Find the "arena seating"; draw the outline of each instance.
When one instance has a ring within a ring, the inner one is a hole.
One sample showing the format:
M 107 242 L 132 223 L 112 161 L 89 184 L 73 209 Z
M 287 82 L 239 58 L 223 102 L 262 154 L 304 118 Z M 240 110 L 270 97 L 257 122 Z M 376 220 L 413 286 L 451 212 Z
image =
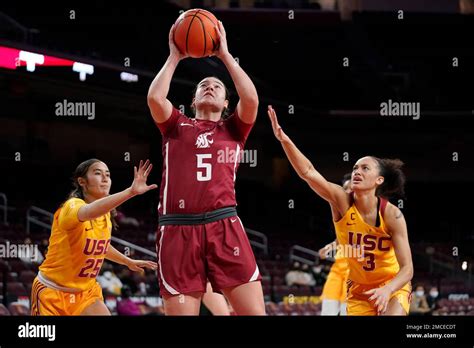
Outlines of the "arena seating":
M 9 311 L 4 305 L 0 303 L 0 316 L 9 316 L 11 315 Z
M 287 240 L 280 241 L 275 239 L 270 239 L 270 255 L 261 255 L 256 259 L 262 276 L 262 285 L 266 304 L 266 308 L 269 315 L 319 315 L 321 310 L 321 304 L 314 300 L 322 293 L 322 286 L 286 286 L 285 277 L 290 268 L 288 253 L 292 243 Z M 26 263 L 18 259 L 11 258 L 0 260 L 0 299 L 3 294 L 2 270 L 6 270 L 7 284 L 7 298 L 10 303 L 6 306 L 0 305 L 0 315 L 28 315 L 30 310 L 20 303 L 13 302 L 20 296 L 29 296 L 31 292 L 31 285 L 37 273 L 38 265 L 33 263 Z M 470 293 L 470 289 L 461 281 L 446 280 L 440 279 L 440 292 L 443 298 L 438 303 L 438 309 L 434 310 L 433 315 L 474 315 L 474 299 L 454 301 L 445 299 L 450 293 Z M 149 236 L 155 233 L 153 225 L 149 224 L 138 229 L 122 228 L 114 234 L 126 240 L 137 244 L 155 252 L 155 241 Z M 137 287 L 142 282 L 146 283 L 148 295 L 157 296 L 156 275 L 148 271 L 144 276 L 134 272 L 130 277 Z M 2 236 L 0 242 L 8 241 L 21 243 L 26 235 L 20 226 L 7 228 L 3 225 L 0 229 Z M 432 275 L 425 270 L 420 270 L 412 284 L 421 283 L 434 285 Z M 38 233 L 30 236 L 36 244 L 49 237 L 47 233 Z M 113 271 L 118 275 L 123 267 L 123 266 L 112 264 Z M 301 300 L 294 303 L 287 302 L 289 294 Z M 303 297 L 312 298 L 304 303 L 300 303 Z M 141 254 L 136 256 L 142 258 Z
M 12 302 L 8 307 L 9 310 L 12 316 L 25 316 L 30 315 L 30 311 L 26 306 L 16 302 Z

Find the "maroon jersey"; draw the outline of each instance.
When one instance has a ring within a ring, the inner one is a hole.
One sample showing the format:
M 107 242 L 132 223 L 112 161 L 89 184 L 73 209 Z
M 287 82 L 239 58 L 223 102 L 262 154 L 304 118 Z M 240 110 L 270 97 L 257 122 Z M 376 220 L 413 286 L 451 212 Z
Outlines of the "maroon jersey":
M 188 118 L 174 107 L 171 116 L 168 120 L 162 123 L 156 123 L 162 134 L 163 138 L 162 144 L 163 168 L 160 192 L 160 203 L 158 209 L 160 215 L 167 214 L 191 214 L 208 212 L 224 207 L 236 205 L 234 185 L 240 157 L 246 140 L 253 125 L 244 123 L 235 112 L 228 119 L 218 121 L 200 120 Z

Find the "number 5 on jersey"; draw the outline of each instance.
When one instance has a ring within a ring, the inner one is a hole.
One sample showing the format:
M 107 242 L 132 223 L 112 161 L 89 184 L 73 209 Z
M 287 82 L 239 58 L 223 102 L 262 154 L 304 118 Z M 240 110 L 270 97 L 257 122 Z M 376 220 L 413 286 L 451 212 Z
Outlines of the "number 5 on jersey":
M 212 154 L 196 154 L 197 158 L 197 173 L 196 173 L 198 182 L 199 181 L 210 181 L 212 177 L 212 167 L 211 163 L 205 163 L 204 160 L 206 159 L 210 159 L 212 158 Z

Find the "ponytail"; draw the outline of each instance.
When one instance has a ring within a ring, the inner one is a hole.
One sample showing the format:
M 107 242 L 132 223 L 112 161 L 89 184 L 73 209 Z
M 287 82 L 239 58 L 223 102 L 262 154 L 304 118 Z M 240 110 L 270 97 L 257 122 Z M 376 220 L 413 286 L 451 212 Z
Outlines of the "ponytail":
M 381 158 L 370 156 L 378 163 L 379 171 L 380 175 L 384 177 L 384 182 L 377 188 L 376 193 L 377 196 L 381 196 L 387 198 L 405 198 L 405 189 L 406 177 L 402 170 L 404 163 L 399 159 L 391 159 Z

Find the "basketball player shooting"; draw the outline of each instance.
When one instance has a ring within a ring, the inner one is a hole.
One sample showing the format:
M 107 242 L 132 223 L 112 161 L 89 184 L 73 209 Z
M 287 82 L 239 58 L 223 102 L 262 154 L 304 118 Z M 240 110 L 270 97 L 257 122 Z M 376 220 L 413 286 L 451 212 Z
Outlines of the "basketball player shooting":
M 167 98 L 172 77 L 179 61 L 189 56 L 178 49 L 174 41 L 174 24 L 169 33 L 170 55 L 151 85 L 148 94 L 148 104 L 154 121 L 162 135 L 163 173 L 160 192 L 159 217 L 159 228 L 157 238 L 157 245 L 160 291 L 163 297 L 166 315 L 198 315 L 207 280 L 211 283 L 213 290 L 226 296 L 237 315 L 265 315 L 265 308 L 260 274 L 248 238 L 236 211 L 235 180 L 241 151 L 256 119 L 258 104 L 257 92 L 251 80 L 228 51 L 226 35 L 222 22 L 218 22 L 216 27 L 219 43 L 214 53 L 225 65 L 234 83 L 240 99 L 233 114 L 226 116 L 229 102 L 227 89 L 222 81 L 215 77 L 207 77 L 198 83 L 191 106 L 195 114 L 195 118 L 189 118 L 175 108 Z M 218 160 L 218 153 L 228 153 L 230 149 L 236 155 L 223 161 Z

